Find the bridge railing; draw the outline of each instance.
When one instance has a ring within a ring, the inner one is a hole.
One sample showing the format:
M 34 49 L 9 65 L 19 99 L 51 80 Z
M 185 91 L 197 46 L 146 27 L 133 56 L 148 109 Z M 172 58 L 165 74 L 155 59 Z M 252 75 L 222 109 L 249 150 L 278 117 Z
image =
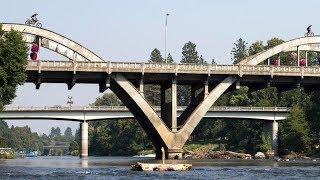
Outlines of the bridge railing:
M 257 65 L 222 65 L 200 64 L 177 64 L 155 63 L 147 63 L 125 62 L 91 62 L 83 61 L 79 62 L 63 61 L 41 61 L 35 62 L 29 61 L 27 68 L 28 70 L 32 70 L 59 71 L 77 71 L 100 72 L 126 72 L 149 73 L 182 73 L 205 74 L 230 74 L 242 76 L 243 75 L 267 75 L 274 76 L 272 75 L 281 76 L 320 76 L 320 67 L 318 66 L 307 67 L 293 66 L 279 66 Z
M 67 106 L 58 106 L 46 107 L 48 106 L 40 107 L 20 107 L 22 106 L 14 107 L 8 106 L 4 108 L 4 111 L 130 111 L 124 106 L 71 106 L 73 107 Z M 209 109 L 209 111 L 267 111 L 286 112 L 290 111 L 290 108 L 286 107 L 247 107 L 227 106 L 214 106 Z M 182 111 L 186 109 L 186 106 L 179 106 L 178 108 L 177 106 L 177 111 Z M 155 111 L 159 111 L 161 110 L 161 106 L 154 106 Z

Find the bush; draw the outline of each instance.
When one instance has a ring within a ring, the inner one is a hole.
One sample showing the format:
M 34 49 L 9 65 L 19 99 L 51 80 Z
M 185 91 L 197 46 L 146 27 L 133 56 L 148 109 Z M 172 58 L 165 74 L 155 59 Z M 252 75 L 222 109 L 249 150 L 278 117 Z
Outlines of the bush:
M 272 140 L 270 136 L 271 135 L 266 134 L 268 133 L 263 132 L 261 135 L 261 143 L 259 147 L 259 148 L 261 152 L 267 152 L 272 150 Z

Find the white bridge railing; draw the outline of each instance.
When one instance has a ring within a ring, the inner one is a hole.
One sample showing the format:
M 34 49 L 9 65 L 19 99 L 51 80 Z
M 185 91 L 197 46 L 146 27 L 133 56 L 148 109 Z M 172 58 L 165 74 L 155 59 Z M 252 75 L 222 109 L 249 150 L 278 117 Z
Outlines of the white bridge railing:
M 82 61 L 78 62 L 64 61 L 29 61 L 27 66 L 27 70 L 44 71 L 70 71 L 77 72 L 75 71 L 94 72 L 105 72 L 109 73 L 116 72 L 120 72 L 153 73 L 179 73 L 208 74 L 226 74 L 243 76 L 244 75 L 254 75 L 287 76 L 320 76 L 320 66 L 312 66 L 308 67 L 296 66 L 279 66 L 257 65 L 222 65 L 200 64 L 177 64 L 155 63 L 147 63 L 125 62 L 90 62 Z
M 19 107 L 21 106 L 16 107 L 12 107 L 8 106 L 9 107 L 5 107 L 4 111 L 130 111 L 124 106 L 71 106 L 73 107 L 65 106 L 61 106 L 45 107 L 47 106 L 41 107 Z M 258 112 L 262 111 L 269 112 L 286 112 L 290 111 L 290 108 L 286 107 L 247 107 L 227 106 L 214 106 L 209 109 L 209 111 L 228 111 L 232 112 L 237 111 L 254 111 Z M 176 109 L 179 111 L 183 111 L 187 107 L 183 106 L 180 106 Z M 162 107 L 158 106 L 154 106 L 156 107 L 152 107 L 157 111 L 160 111 Z

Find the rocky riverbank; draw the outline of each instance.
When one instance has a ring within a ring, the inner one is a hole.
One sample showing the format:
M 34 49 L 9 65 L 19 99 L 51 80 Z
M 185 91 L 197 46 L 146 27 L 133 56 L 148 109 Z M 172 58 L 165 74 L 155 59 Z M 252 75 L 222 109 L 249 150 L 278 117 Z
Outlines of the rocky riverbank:
M 10 148 L 0 148 L 0 159 L 14 159 L 15 155 L 15 152 Z
M 306 156 L 303 154 L 298 154 L 294 152 L 290 152 L 290 153 L 284 156 L 280 157 L 275 157 L 273 151 L 269 151 L 264 153 L 262 152 L 257 152 L 253 157 L 251 154 L 234 152 L 230 151 L 206 151 L 202 150 L 200 151 L 185 151 L 184 156 L 184 158 L 189 159 L 268 159 L 278 161 L 290 161 L 303 160 L 318 161 L 314 158 L 311 158 Z
M 185 153 L 185 158 L 200 159 L 252 159 L 252 157 L 250 154 L 240 153 L 229 151 L 218 151 L 200 152 L 192 152 L 188 151 L 190 152 Z

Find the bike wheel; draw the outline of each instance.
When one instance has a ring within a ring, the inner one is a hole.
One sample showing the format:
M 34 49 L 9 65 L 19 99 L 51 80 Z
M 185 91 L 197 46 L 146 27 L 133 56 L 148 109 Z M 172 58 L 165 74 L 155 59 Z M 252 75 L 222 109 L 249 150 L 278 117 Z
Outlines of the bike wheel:
M 42 26 L 42 24 L 41 23 L 37 23 L 36 26 L 36 27 L 41 28 Z
M 26 20 L 25 24 L 28 25 L 32 24 L 30 23 L 32 22 L 28 19 L 29 20 Z

